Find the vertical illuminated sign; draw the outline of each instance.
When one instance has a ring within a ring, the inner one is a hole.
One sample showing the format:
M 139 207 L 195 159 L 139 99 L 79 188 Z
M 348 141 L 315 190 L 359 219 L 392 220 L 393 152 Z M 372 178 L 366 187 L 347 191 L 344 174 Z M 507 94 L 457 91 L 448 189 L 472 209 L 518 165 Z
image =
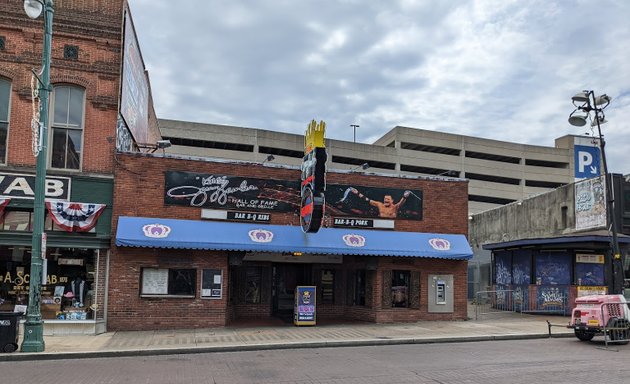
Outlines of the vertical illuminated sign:
M 305 136 L 305 153 L 301 167 L 301 200 L 300 219 L 302 230 L 306 233 L 317 233 L 322 224 L 325 200 L 326 179 L 325 181 L 327 155 L 325 147 L 325 122 L 312 120 L 308 126 Z

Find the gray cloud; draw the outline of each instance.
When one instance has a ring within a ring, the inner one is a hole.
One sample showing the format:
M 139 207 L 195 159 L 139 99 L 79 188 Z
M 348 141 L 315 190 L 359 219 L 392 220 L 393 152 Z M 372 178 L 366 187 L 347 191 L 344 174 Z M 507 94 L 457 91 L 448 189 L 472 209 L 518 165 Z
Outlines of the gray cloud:
M 584 88 L 611 95 L 614 99 L 606 114 L 610 123 L 603 126 L 611 171 L 630 174 L 630 165 L 622 145 L 630 142 L 630 66 L 626 57 L 630 49 L 630 2 L 607 0 L 596 2 L 543 1 L 511 2 L 500 0 L 472 1 L 308 1 L 271 0 L 262 2 L 189 0 L 180 2 L 158 2 L 151 0 L 129 0 L 145 63 L 149 70 L 157 115 L 162 118 L 239 125 L 301 134 L 310 118 L 327 120 L 329 138 L 352 140 L 350 124 L 359 123 L 358 140 L 368 143 L 396 125 L 400 125 L 553 147 L 555 137 L 585 133 L 566 123 L 572 108 L 569 97 Z

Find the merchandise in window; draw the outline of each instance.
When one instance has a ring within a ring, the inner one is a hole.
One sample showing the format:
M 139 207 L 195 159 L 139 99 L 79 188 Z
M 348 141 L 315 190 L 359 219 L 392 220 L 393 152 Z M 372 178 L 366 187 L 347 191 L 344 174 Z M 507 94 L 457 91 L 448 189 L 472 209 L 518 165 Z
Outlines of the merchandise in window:
M 52 129 L 51 158 L 51 167 L 65 169 L 80 169 L 82 149 L 83 120 L 84 104 L 84 90 L 78 87 L 64 86 L 56 86 L 53 91 L 53 97 L 54 105 Z
M 392 307 L 409 307 L 409 303 L 410 277 L 410 271 L 404 271 L 394 270 L 392 273 Z
M 95 264 L 96 255 L 94 250 L 73 248 L 48 248 L 45 261 L 46 283 L 41 286 L 41 314 L 43 319 L 70 320 L 87 320 L 92 319 L 94 314 Z M 27 310 L 30 281 L 31 252 L 30 247 L 13 245 L 0 247 L 0 311 L 23 311 Z
M 10 102 L 10 95 L 11 83 L 4 79 L 0 78 L 0 163 L 6 163 L 7 138 L 8 134 Z

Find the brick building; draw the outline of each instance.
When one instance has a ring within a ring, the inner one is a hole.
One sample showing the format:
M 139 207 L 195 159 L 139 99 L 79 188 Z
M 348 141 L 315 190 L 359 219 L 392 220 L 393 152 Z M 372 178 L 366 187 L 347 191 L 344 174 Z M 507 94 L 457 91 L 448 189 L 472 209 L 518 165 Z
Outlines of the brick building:
M 147 147 L 140 143 L 154 142 L 159 136 L 148 84 L 127 6 L 125 0 L 55 0 L 54 8 L 50 77 L 51 84 L 46 165 L 46 201 L 51 205 L 46 209 L 45 230 L 47 237 L 46 262 L 46 283 L 42 288 L 41 310 L 46 334 L 77 332 L 96 333 L 105 331 L 107 266 L 111 241 L 113 170 L 116 149 L 137 151 Z M 0 208 L 0 265 L 0 310 L 13 310 L 27 304 L 29 292 L 35 170 L 36 158 L 32 150 L 31 118 L 40 107 L 32 97 L 32 84 L 39 88 L 30 71 L 41 69 L 44 28 L 42 17 L 32 20 L 25 15 L 23 1 L 5 1 L 0 15 Z M 94 209 L 102 213 L 91 217 L 95 225 L 91 227 L 73 220 L 63 222 L 77 206 L 84 213 Z M 133 91 L 129 79 L 133 76 L 145 81 L 136 86 L 145 96 L 142 105 L 129 106 L 129 93 Z M 141 118 L 131 120 L 129 110 L 143 111 Z M 132 56 L 140 58 L 133 69 L 127 63 Z
M 221 326 L 242 320 L 279 319 L 290 320 L 293 316 L 295 286 L 316 286 L 316 321 L 361 320 L 382 323 L 420 320 L 465 319 L 467 314 L 466 284 L 467 260 L 472 254 L 465 237 L 467 233 L 467 180 L 424 177 L 406 177 L 350 171 L 327 172 L 326 213 L 323 227 L 316 233 L 304 234 L 300 228 L 299 205 L 300 168 L 291 166 L 220 160 L 180 158 L 145 154 L 119 154 L 115 173 L 114 220 L 116 227 L 116 245 L 111 250 L 109 288 L 107 330 L 157 329 Z M 386 194 L 399 204 L 405 195 L 395 217 L 382 218 L 377 211 L 371 211 L 368 201 L 386 199 Z

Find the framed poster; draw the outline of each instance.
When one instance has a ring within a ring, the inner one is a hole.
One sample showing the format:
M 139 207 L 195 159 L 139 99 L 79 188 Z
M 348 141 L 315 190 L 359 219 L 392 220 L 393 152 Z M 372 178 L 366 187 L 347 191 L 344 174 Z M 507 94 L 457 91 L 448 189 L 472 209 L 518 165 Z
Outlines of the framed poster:
M 222 282 L 223 282 L 221 269 L 202 269 L 201 290 L 201 298 L 220 299 L 222 298 Z
M 142 271 L 142 294 L 146 294 L 149 295 L 153 294 L 160 295 L 164 295 L 168 294 L 169 269 L 148 268 L 144 268 Z

